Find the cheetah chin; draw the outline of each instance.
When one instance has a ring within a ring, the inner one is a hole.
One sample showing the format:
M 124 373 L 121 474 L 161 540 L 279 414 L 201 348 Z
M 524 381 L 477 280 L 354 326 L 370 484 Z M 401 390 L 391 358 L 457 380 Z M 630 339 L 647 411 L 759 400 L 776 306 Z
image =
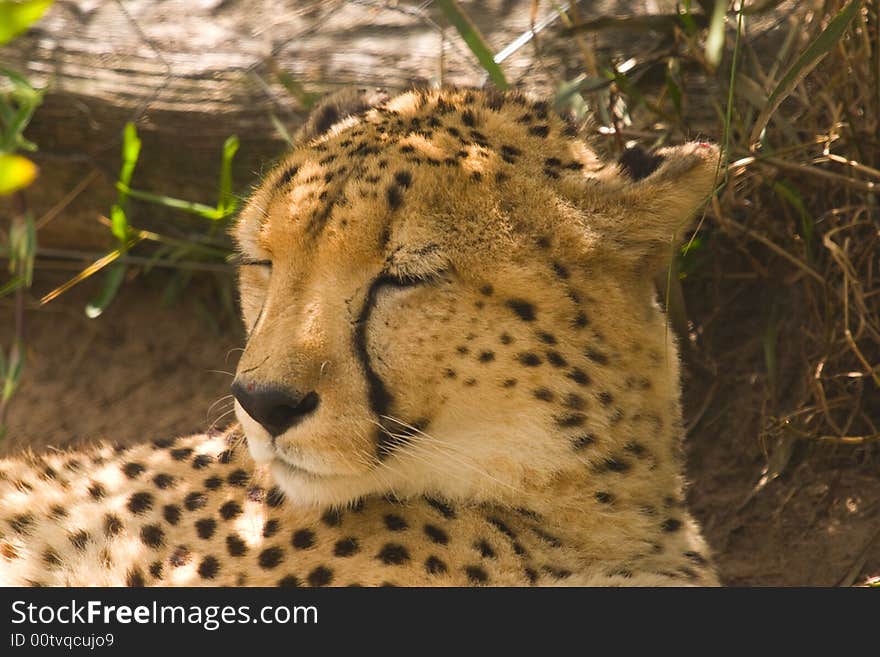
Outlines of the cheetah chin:
M 678 356 L 651 283 L 694 214 L 712 191 L 720 152 L 708 143 L 688 143 L 649 153 L 630 149 L 618 163 L 604 162 L 550 106 L 515 93 L 444 90 L 414 91 L 390 98 L 381 92 L 350 91 L 321 103 L 300 133 L 297 146 L 265 177 L 235 224 L 242 311 L 248 336 L 232 389 L 238 423 L 227 431 L 117 448 L 104 444 L 83 452 L 25 456 L 0 463 L 0 584 L 195 585 L 714 585 L 718 582 L 699 528 L 685 507 L 680 450 L 682 435 Z

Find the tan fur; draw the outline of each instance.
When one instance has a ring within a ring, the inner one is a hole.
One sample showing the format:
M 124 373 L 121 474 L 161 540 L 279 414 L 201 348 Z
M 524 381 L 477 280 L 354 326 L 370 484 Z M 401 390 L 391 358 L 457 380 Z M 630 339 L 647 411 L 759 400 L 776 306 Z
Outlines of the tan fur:
M 616 165 L 603 163 L 543 105 L 514 94 L 444 91 L 407 93 L 323 132 L 317 129 L 268 176 L 243 212 L 235 232 L 241 253 L 241 298 L 249 338 L 236 379 L 252 389 L 277 388 L 319 395 L 318 408 L 275 439 L 237 404 L 240 426 L 224 436 L 196 436 L 157 446 L 3 462 L 0 470 L 0 582 L 56 584 L 198 584 L 599 585 L 717 584 L 699 528 L 684 508 L 679 450 L 681 437 L 678 355 L 655 299 L 650 278 L 668 257 L 686 222 L 712 189 L 718 149 L 701 143 L 666 149 L 658 170 L 633 182 Z M 237 443 L 242 430 L 256 467 Z M 108 531 L 107 513 L 119 518 L 119 532 Z M 99 483 L 104 496 L 89 493 Z

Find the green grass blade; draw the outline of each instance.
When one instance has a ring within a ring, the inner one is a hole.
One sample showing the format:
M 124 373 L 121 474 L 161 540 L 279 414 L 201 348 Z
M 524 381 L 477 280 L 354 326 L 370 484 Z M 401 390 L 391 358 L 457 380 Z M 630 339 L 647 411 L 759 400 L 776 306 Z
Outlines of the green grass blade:
M 216 220 L 230 215 L 235 211 L 237 204 L 236 200 L 232 193 L 232 176 L 231 169 L 233 159 L 239 148 L 240 144 L 238 137 L 234 134 L 226 139 L 223 146 L 220 177 L 220 192 L 217 207 L 217 213 Z
M 204 204 L 151 193 L 124 187 L 121 183 L 117 183 L 117 187 L 120 191 L 124 188 L 126 195 L 133 199 L 150 202 L 158 205 L 188 212 L 208 219 L 215 220 L 222 217 L 217 208 Z
M 460 6 L 456 0 L 438 0 L 438 4 L 449 22 L 456 28 L 460 35 L 486 71 L 494 84 L 498 89 L 503 90 L 508 88 L 508 84 L 501 69 L 495 61 L 493 55 L 480 32 Z
M 0 45 L 7 43 L 15 37 L 26 30 L 34 23 L 39 20 L 48 8 L 52 5 L 54 0 L 0 0 Z
M 757 119 L 750 135 L 750 143 L 754 144 L 758 142 L 771 117 L 779 106 L 793 91 L 796 87 L 828 53 L 838 42 L 851 21 L 858 12 L 862 4 L 862 0 L 853 0 L 833 18 L 822 32 L 800 55 L 786 72 L 769 96 L 767 104 Z
M 136 126 L 129 121 L 125 126 L 123 134 L 123 147 L 122 151 L 123 163 L 120 171 L 119 182 L 122 185 L 117 185 L 120 195 L 118 202 L 122 206 L 125 202 L 127 193 L 130 186 L 133 173 L 139 157 L 142 143 L 137 134 Z
M 86 306 L 85 313 L 90 319 L 98 318 L 106 309 L 115 297 L 120 287 L 128 268 L 123 264 L 119 263 L 115 263 L 111 265 L 106 273 L 103 286 L 97 297 Z
M 725 23 L 727 4 L 727 0 L 716 0 L 712 14 L 705 49 L 705 54 L 707 62 L 711 65 L 713 69 L 717 67 L 721 61 L 725 39 Z

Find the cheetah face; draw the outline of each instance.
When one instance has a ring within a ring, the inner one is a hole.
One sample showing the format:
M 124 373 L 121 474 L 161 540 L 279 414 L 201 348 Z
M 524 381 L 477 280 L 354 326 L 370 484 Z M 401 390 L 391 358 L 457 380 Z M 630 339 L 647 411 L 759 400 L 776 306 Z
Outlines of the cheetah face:
M 667 338 L 647 281 L 667 254 L 674 231 L 710 191 L 718 151 L 693 144 L 665 151 L 645 180 L 635 181 L 617 166 L 605 166 L 543 106 L 515 96 L 493 96 L 472 92 L 407 93 L 357 118 L 348 119 L 296 149 L 264 182 L 241 215 L 235 232 L 240 252 L 240 291 L 248 340 L 233 387 L 237 413 L 256 463 L 266 465 L 294 504 L 325 506 L 345 504 L 369 493 L 497 499 L 588 459 L 579 453 L 596 433 L 614 429 L 614 397 L 624 384 L 615 377 L 615 362 L 634 341 L 646 351 L 662 352 Z M 654 387 L 678 387 L 658 375 Z

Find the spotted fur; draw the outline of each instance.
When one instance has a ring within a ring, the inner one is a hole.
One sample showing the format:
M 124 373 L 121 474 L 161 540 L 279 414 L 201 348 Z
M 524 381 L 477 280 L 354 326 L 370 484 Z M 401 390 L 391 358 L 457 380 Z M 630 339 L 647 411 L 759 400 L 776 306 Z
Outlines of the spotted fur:
M 18 458 L 0 463 L 0 582 L 5 584 L 252 585 L 671 585 L 717 583 L 706 546 L 685 505 L 679 450 L 682 435 L 676 346 L 665 326 L 651 282 L 687 222 L 712 188 L 718 153 L 711 145 L 691 143 L 615 164 L 603 163 L 547 105 L 519 95 L 469 91 L 408 92 L 368 110 L 361 97 L 350 111 L 336 102 L 320 107 L 297 148 L 268 175 L 247 206 L 234 230 L 241 257 L 241 297 L 248 340 L 236 377 L 238 425 L 224 434 L 195 436 L 119 449 Z

